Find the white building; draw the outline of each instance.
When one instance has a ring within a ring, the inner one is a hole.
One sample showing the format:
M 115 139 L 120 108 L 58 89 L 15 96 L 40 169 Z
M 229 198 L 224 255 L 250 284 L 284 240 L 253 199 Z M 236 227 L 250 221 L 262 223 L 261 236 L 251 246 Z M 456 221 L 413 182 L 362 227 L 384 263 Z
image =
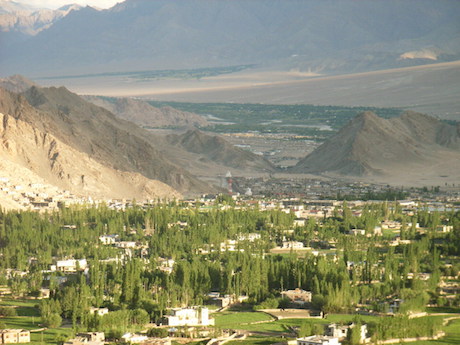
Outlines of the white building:
M 91 307 L 89 311 L 91 315 L 92 314 L 96 314 L 100 316 L 102 316 L 108 314 L 109 312 L 108 308 L 101 308 Z
M 145 335 L 143 335 L 132 333 L 126 333 L 121 337 L 124 342 L 129 343 L 133 343 L 135 344 L 143 342 L 147 340 L 149 338 Z
M 282 248 L 287 249 L 300 249 L 304 248 L 304 243 L 296 241 L 283 241 L 282 246 Z
M 51 265 L 51 271 L 70 272 L 77 272 L 77 270 L 81 270 L 81 271 L 85 270 L 88 266 L 87 261 L 86 259 L 71 259 L 67 260 L 58 260 L 55 265 Z
M 100 242 L 105 245 L 107 245 L 114 244 L 118 238 L 120 236 L 116 235 L 101 235 L 99 238 Z
M 353 323 L 348 325 L 329 324 L 326 328 L 325 335 L 332 337 L 335 337 L 341 340 L 345 339 L 347 337 L 349 330 L 357 326 Z M 360 343 L 365 343 L 367 338 L 367 325 L 363 324 L 365 325 L 361 325 L 360 332 Z
M 136 248 L 137 246 L 136 242 L 134 241 L 120 241 L 115 243 L 115 246 L 119 248 L 126 248 L 124 249 L 132 248 Z
M 4 329 L 0 330 L 0 344 L 19 343 L 29 343 L 30 341 L 30 331 L 22 329 Z
M 297 345 L 340 345 L 339 339 L 335 337 L 326 336 L 318 335 L 313 335 L 315 336 L 310 336 L 297 339 Z
M 220 251 L 223 252 L 227 251 L 234 252 L 239 250 L 239 251 L 243 252 L 245 250 L 243 249 L 238 249 L 238 241 L 234 240 L 226 240 L 220 244 Z
M 365 236 L 366 234 L 366 230 L 362 229 L 351 229 L 350 231 L 349 229 L 349 234 L 355 236 L 361 235 L 359 236 Z
M 259 233 L 243 233 L 238 235 L 238 240 L 241 241 L 246 241 L 253 242 L 261 238 L 261 234 Z
M 177 327 L 178 326 L 207 326 L 214 325 L 214 319 L 209 318 L 209 312 L 208 308 L 201 308 L 196 307 L 192 308 L 175 308 L 171 310 L 171 315 L 165 316 L 166 324 L 169 326 Z

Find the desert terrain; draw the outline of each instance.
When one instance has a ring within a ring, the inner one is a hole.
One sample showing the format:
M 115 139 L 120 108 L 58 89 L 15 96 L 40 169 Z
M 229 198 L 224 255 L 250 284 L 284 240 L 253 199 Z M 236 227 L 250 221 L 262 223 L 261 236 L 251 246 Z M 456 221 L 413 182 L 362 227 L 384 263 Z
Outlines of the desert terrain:
M 197 79 L 157 79 L 137 80 L 121 75 L 113 76 L 107 75 L 37 79 L 41 85 L 66 85 L 70 90 L 79 94 L 91 95 L 139 97 L 143 99 L 185 102 L 223 102 L 277 104 L 304 104 L 327 105 L 392 107 L 399 107 L 437 116 L 444 119 L 458 119 L 460 115 L 458 100 L 460 93 L 460 61 L 449 62 L 342 75 L 322 75 L 309 72 L 250 69 L 235 73 Z

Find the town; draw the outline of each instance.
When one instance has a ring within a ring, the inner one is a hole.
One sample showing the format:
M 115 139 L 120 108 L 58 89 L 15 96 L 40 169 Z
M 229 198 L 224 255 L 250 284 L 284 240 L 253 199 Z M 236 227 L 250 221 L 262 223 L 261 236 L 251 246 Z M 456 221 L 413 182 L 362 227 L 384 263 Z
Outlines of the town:
M 416 342 L 459 339 L 458 324 L 460 317 L 460 197 L 454 193 L 432 188 L 407 191 L 403 200 L 359 200 L 358 195 L 372 195 L 367 187 L 336 185 L 335 194 L 349 195 L 348 200 L 306 198 L 287 196 L 279 198 L 253 195 L 208 195 L 198 199 L 138 204 L 133 201 L 86 204 L 70 204 L 42 211 L 2 211 L 0 218 L 0 313 L 1 343 L 93 344 L 118 343 L 160 344 L 183 343 L 220 344 L 228 342 L 243 344 L 262 344 L 281 343 L 302 345 Z M 335 185 L 311 183 L 332 190 Z M 382 195 L 385 189 L 373 189 L 373 195 Z

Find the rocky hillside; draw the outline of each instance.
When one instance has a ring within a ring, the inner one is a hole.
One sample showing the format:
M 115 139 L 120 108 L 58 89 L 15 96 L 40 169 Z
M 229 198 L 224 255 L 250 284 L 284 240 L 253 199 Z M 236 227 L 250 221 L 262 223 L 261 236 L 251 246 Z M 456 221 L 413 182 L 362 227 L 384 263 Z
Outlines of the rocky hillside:
M 125 190 L 130 194 L 143 188 L 151 191 L 150 196 L 172 193 L 173 189 L 186 193 L 190 193 L 210 190 L 208 186 L 168 160 L 154 146 L 153 142 L 148 140 L 149 133 L 131 123 L 119 119 L 106 110 L 85 101 L 80 97 L 63 88 L 41 88 L 33 86 L 20 96 L 2 89 L 0 96 L 0 112 L 4 114 L 6 119 L 13 118 L 6 123 L 14 123 L 13 119 L 20 122 L 22 128 L 27 125 L 30 131 L 35 131 L 36 142 L 43 142 L 42 154 L 35 152 L 30 158 L 27 152 L 33 152 L 37 147 L 28 148 L 34 143 L 23 141 L 19 135 L 9 138 L 7 147 L 19 147 L 21 150 L 5 151 L 10 152 L 12 160 L 20 159 L 29 169 L 33 166 L 41 167 L 38 171 L 46 175 L 46 179 L 56 182 L 67 180 L 74 182 L 80 180 L 81 187 L 107 184 L 106 192 L 112 191 L 114 196 L 131 182 L 138 181 Z M 147 182 L 153 180 L 162 181 L 164 193 L 155 189 Z M 122 178 L 126 179 L 125 184 L 121 183 Z M 18 158 L 18 151 L 23 153 Z M 30 166 L 25 163 L 30 162 Z
M 234 170 L 242 170 L 268 173 L 273 172 L 277 169 L 267 160 L 250 152 L 234 146 L 217 135 L 208 135 L 196 129 L 190 130 L 180 135 L 171 135 L 167 136 L 167 142 L 173 146 L 194 154 L 199 155 L 199 161 L 203 163 L 213 162 Z
M 443 176 L 448 177 L 457 172 L 460 159 L 460 127 L 447 124 L 427 115 L 411 112 L 407 112 L 398 118 L 384 119 L 370 112 L 365 112 L 356 117 L 331 138 L 326 141 L 313 152 L 302 160 L 293 168 L 293 172 L 301 173 L 311 173 L 334 174 L 349 176 L 417 176 L 422 179 Z
M 124 120 L 130 121 L 144 127 L 152 127 L 156 128 L 167 127 L 207 127 L 209 124 L 205 118 L 197 114 L 182 111 L 169 107 L 156 108 L 152 106 L 148 103 L 143 101 L 130 98 L 120 98 L 110 99 L 93 96 L 85 96 L 84 98 L 90 102 L 106 109 Z
M 25 176 L 29 176 L 28 184 L 39 183 L 43 181 L 62 190 L 68 190 L 77 195 L 95 198 L 124 198 L 142 200 L 162 198 L 180 197 L 179 193 L 169 186 L 157 180 L 147 178 L 139 173 L 118 170 L 102 164 L 89 155 L 79 151 L 64 143 L 54 136 L 33 127 L 28 123 L 12 116 L 0 113 L 0 120 L 2 124 L 0 131 L 0 155 L 2 162 L 2 177 L 7 178 L 11 181 L 18 181 L 14 179 L 22 167 L 21 180 L 26 180 Z

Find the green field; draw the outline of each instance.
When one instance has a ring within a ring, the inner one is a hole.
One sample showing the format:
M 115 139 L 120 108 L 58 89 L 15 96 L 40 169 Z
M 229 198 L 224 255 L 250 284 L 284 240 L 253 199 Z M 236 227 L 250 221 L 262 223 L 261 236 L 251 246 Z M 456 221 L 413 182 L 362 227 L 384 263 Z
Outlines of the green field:
M 265 133 L 291 133 L 303 136 L 307 136 L 321 140 L 334 133 L 359 113 L 366 111 L 371 111 L 384 118 L 399 116 L 402 111 L 396 108 L 356 107 L 332 106 L 319 106 L 302 104 L 292 105 L 248 104 L 226 103 L 195 103 L 175 102 L 149 101 L 150 104 L 156 107 L 170 106 L 177 109 L 212 117 L 213 125 L 205 129 L 223 133 L 247 132 L 254 131 Z
M 39 311 L 36 305 L 41 302 L 38 300 L 22 300 L 7 299 L 3 300 L 0 300 L 0 306 L 16 306 L 17 316 L 0 318 L 0 322 L 4 324 L 8 328 L 32 330 L 41 329 Z M 60 344 L 63 340 L 72 336 L 73 330 L 70 328 L 65 328 L 61 327 L 56 329 L 46 329 L 41 332 L 31 332 L 31 345 L 48 344 Z
M 222 313 L 214 314 L 215 321 L 215 325 L 222 328 L 238 328 L 243 329 L 244 325 L 245 324 L 262 321 L 268 321 L 273 320 L 273 317 L 265 313 L 261 312 L 224 312 Z M 264 324 L 258 324 L 258 326 L 262 326 Z
M 252 322 L 263 321 L 266 314 L 258 312 L 247 313 L 227 313 L 220 316 L 216 314 L 216 326 L 232 328 L 256 332 L 262 332 L 273 333 L 273 336 L 269 338 L 251 337 L 243 341 L 234 341 L 233 344 L 270 344 L 282 341 L 282 335 L 288 333 L 292 333 L 292 328 L 298 328 L 307 320 L 313 324 L 325 325 L 331 323 L 345 323 L 352 322 L 356 315 L 346 314 L 330 314 L 324 319 L 283 319 L 271 322 L 252 324 L 246 324 Z M 444 327 L 444 331 L 446 332 L 446 336 L 438 340 L 428 341 L 419 341 L 406 344 L 412 344 L 431 345 L 440 344 L 449 345 L 460 344 L 460 319 L 454 320 Z M 375 321 L 380 317 L 374 316 L 359 315 L 360 319 L 365 323 Z M 434 315 L 432 316 L 425 316 L 429 318 L 446 318 L 447 316 Z M 279 338 L 274 335 L 279 333 Z M 270 339 L 270 341 L 265 341 L 265 339 Z

